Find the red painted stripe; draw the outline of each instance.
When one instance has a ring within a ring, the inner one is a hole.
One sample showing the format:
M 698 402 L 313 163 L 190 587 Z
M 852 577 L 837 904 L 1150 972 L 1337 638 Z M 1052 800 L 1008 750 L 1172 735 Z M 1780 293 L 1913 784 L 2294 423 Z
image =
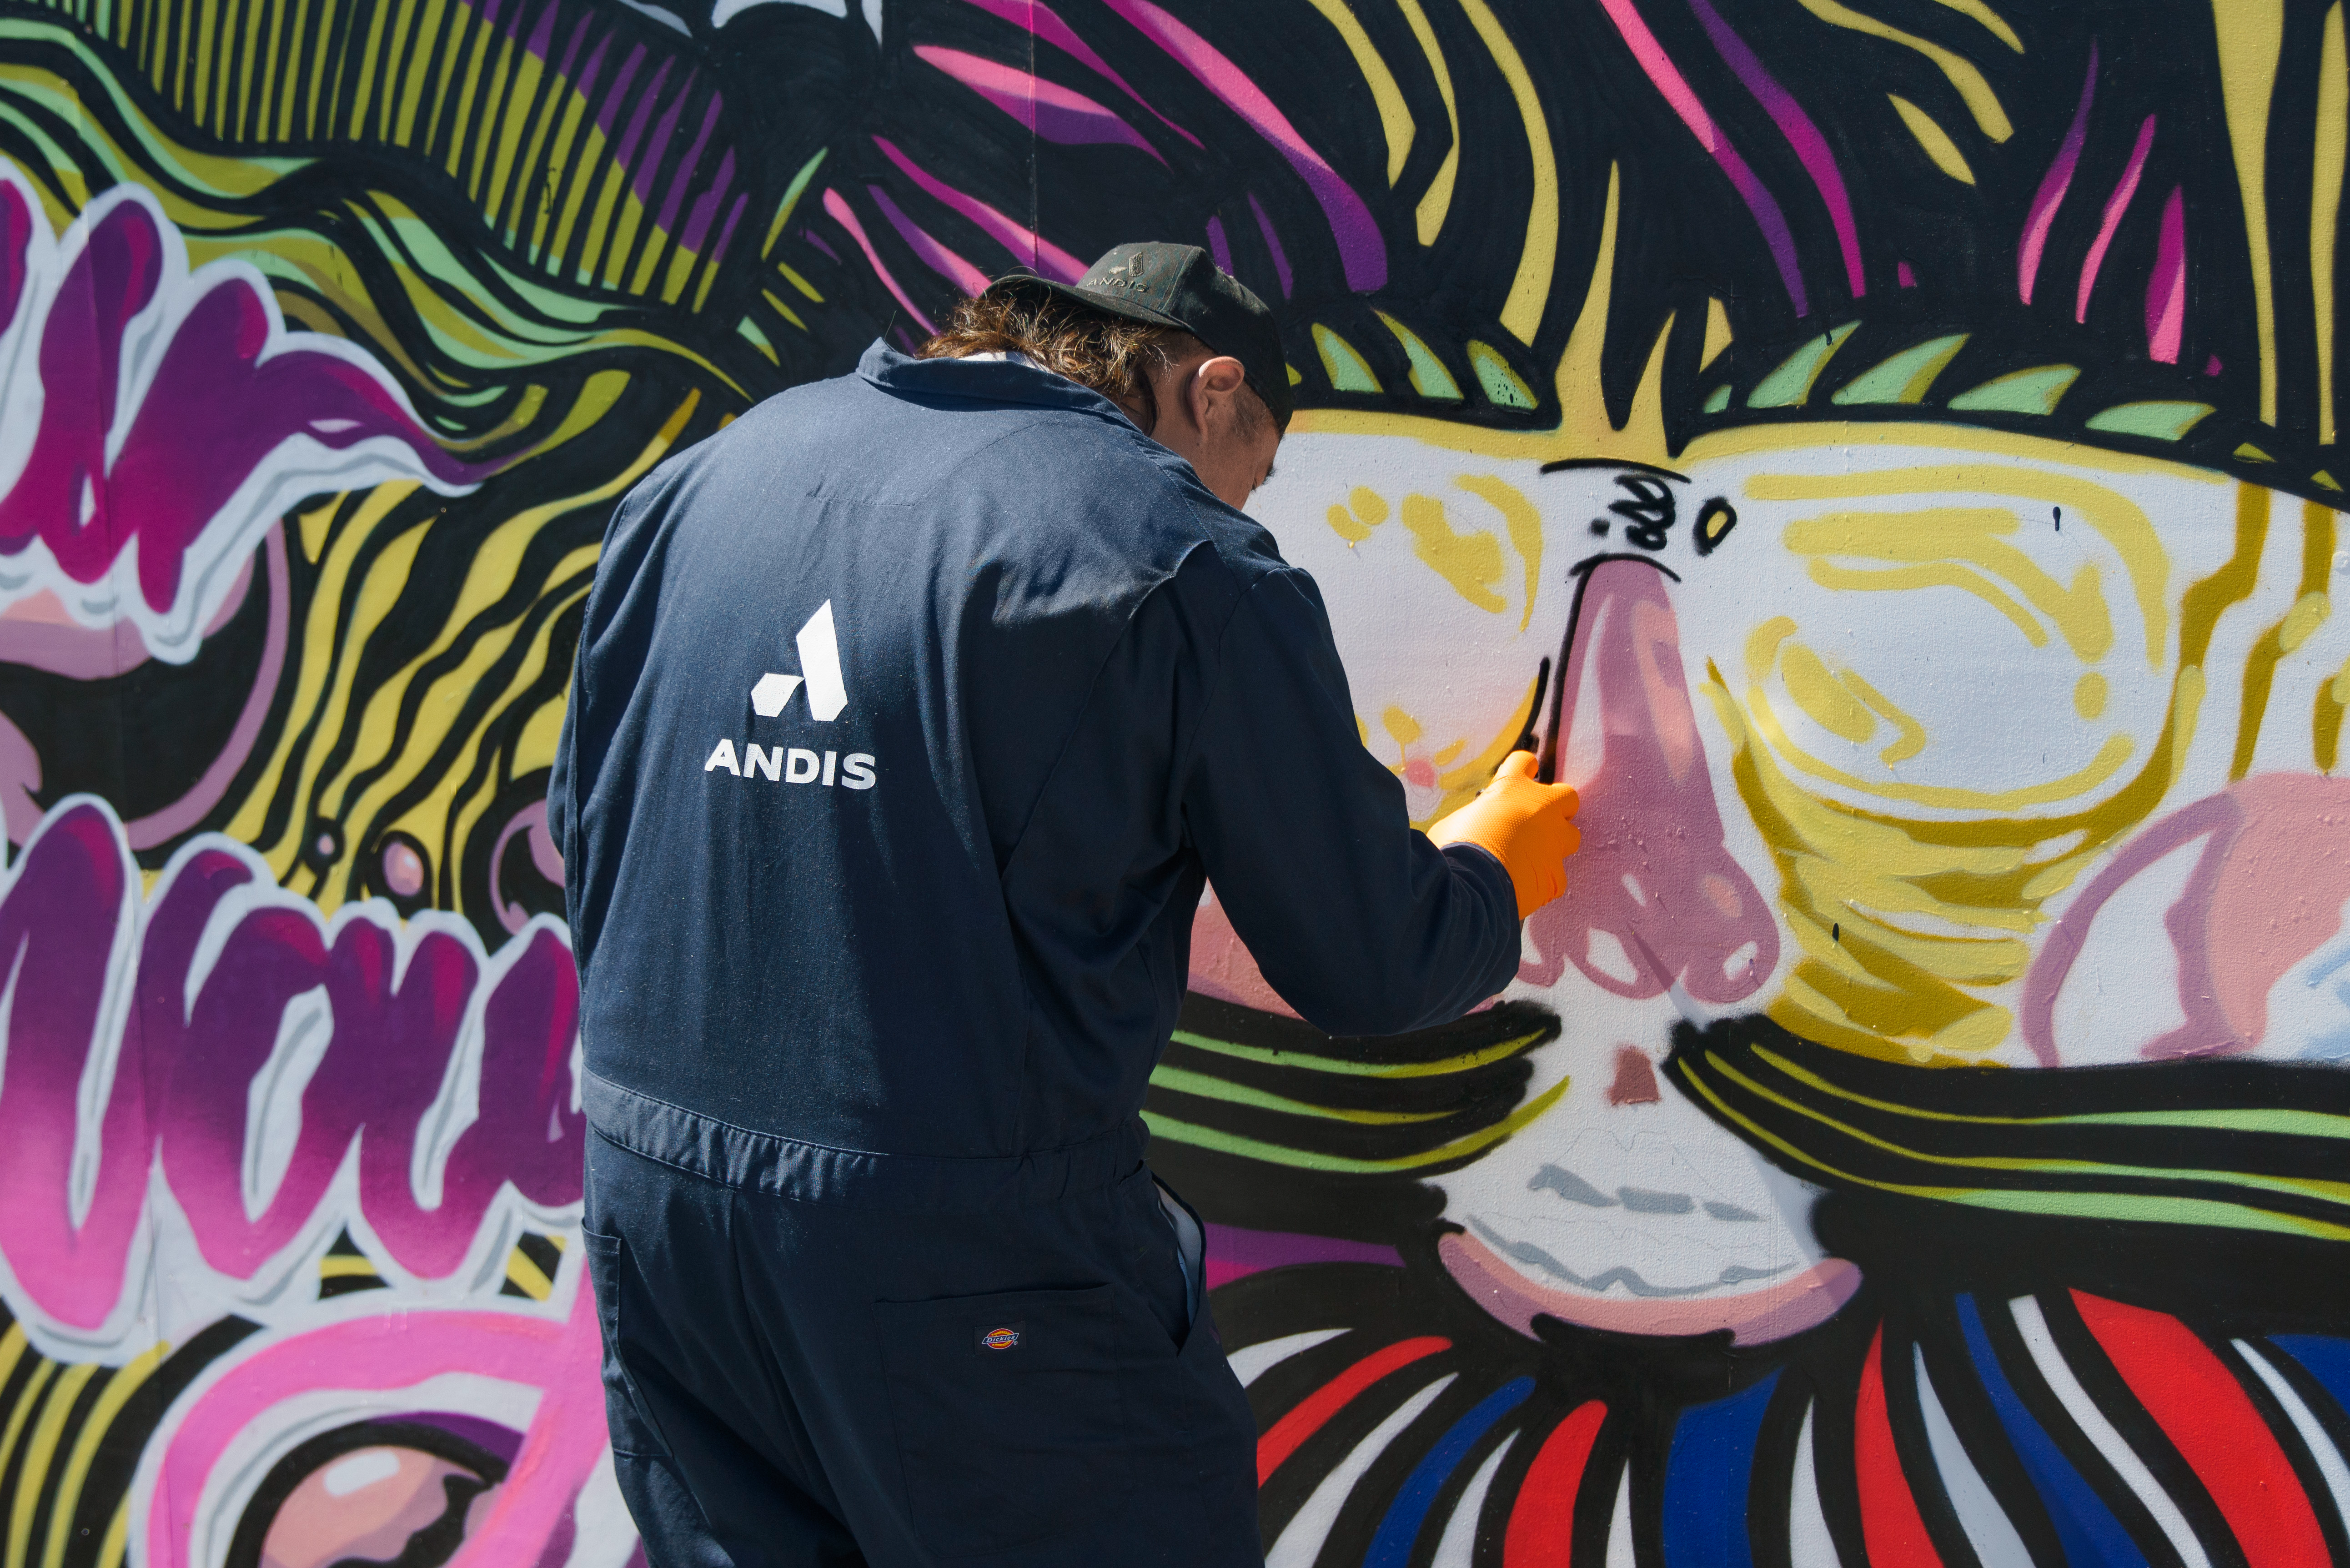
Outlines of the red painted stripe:
M 1575 1512 L 1581 1479 L 1607 1410 L 1596 1399 L 1575 1409 L 1549 1435 L 1525 1474 L 1509 1520 L 1503 1545 L 1503 1568 L 1569 1568 Z
M 2329 1561 L 2323 1531 L 2281 1445 L 2241 1385 L 2213 1352 L 2187 1326 L 2169 1315 L 2075 1292 L 2070 1293 L 2092 1333 L 2129 1386 L 2209 1490 L 2252 1568 L 2293 1568 Z
M 1855 1459 L 1861 1517 L 1867 1558 L 1872 1563 L 1902 1564 L 1906 1568 L 1940 1568 L 1941 1561 L 1931 1542 L 1902 1470 L 1890 1424 L 1882 1370 L 1882 1326 L 1874 1336 L 1862 1370 L 1856 1412 Z
M 1358 1361 L 1288 1412 L 1261 1437 L 1256 1449 L 1259 1486 L 1292 1454 L 1345 1407 L 1378 1381 L 1401 1367 L 1451 1346 L 1449 1338 L 1421 1336 L 1393 1344 Z

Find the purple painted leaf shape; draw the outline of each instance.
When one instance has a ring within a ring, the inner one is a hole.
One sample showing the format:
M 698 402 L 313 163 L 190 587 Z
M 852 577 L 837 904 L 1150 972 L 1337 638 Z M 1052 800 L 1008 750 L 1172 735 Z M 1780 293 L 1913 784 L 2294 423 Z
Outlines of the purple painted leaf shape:
M 41 335 L 37 356 L 18 359 L 16 376 L 37 373 L 39 420 L 22 469 L 0 499 L 0 555 L 19 556 L 40 545 L 55 566 L 36 568 L 26 591 L 57 587 L 84 617 L 132 618 L 160 658 L 192 658 L 205 618 L 270 523 L 304 496 L 411 477 L 448 492 L 467 488 L 488 472 L 446 454 L 420 426 L 388 375 L 358 346 L 325 335 L 286 332 L 263 277 L 245 264 L 224 261 L 189 274 L 180 239 L 143 191 L 129 188 L 88 211 L 64 243 L 62 274 L 42 319 L 23 324 Z M 19 250 L 33 271 L 57 252 L 43 235 Z M 0 239 L 8 234 L 5 199 L 16 188 L 0 182 Z M 23 385 L 0 389 L 18 408 L 29 401 Z M 74 593 L 113 577 L 110 590 Z M 120 582 L 135 561 L 135 584 Z
M 966 86 L 1045 140 L 1063 144 L 1123 144 L 1137 147 L 1164 163 L 1159 153 L 1116 112 L 1089 97 L 1014 67 L 959 50 L 931 46 L 917 46 L 916 56 Z
M 1024 30 L 1035 38 L 1057 47 L 1106 78 L 1196 149 L 1201 146 L 1201 139 L 1172 120 L 1151 105 L 1068 26 L 1051 7 L 1038 0 L 968 0 L 973 5 Z
M 1134 26 L 1236 113 L 1287 161 L 1320 204 L 1340 254 L 1348 288 L 1357 292 L 1375 292 L 1388 281 L 1388 259 L 1378 224 L 1359 195 L 1307 141 L 1258 84 L 1198 32 L 1150 0 L 1106 0 L 1108 8 Z
M 309 349 L 291 349 L 264 359 L 271 321 L 259 293 L 241 278 L 210 289 L 179 327 L 109 476 L 109 503 L 120 534 L 140 540 L 140 589 L 150 607 L 161 611 L 177 593 L 182 561 L 209 520 L 280 442 L 299 435 L 340 452 L 376 437 L 389 436 L 408 445 L 434 476 L 452 485 L 466 483 L 479 472 L 442 453 L 368 370 L 338 356 Z
M 929 173 L 886 138 L 876 136 L 871 139 L 877 148 L 924 192 L 964 217 L 1008 249 L 1017 260 L 1047 276 L 1074 284 L 1087 270 L 1085 262 L 1017 223 L 1003 212 Z
M 16 185 L 0 182 L 0 333 L 5 333 L 14 323 L 22 303 L 30 266 L 30 244 L 34 223 L 29 198 Z
M 879 185 L 868 185 L 868 194 L 883 215 L 920 259 L 966 295 L 975 297 L 989 286 L 986 274 L 912 221 Z
M 0 503 L 0 554 L 17 555 L 36 537 L 44 539 L 69 575 L 77 560 L 101 551 L 100 575 L 128 540 L 115 538 L 112 511 L 106 505 L 105 441 L 114 417 L 123 333 L 130 321 L 153 301 L 162 274 L 161 239 L 143 207 L 124 203 L 94 226 L 47 311 L 42 334 L 37 366 L 43 393 L 40 424 L 26 467 Z

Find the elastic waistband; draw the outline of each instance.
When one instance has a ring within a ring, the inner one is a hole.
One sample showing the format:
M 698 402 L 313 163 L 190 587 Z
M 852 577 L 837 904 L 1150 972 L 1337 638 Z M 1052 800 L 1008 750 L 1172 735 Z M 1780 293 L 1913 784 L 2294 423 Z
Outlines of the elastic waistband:
M 1132 1172 L 1143 1158 L 1149 1133 L 1139 1116 L 1103 1136 L 1061 1147 L 1001 1158 L 945 1158 L 889 1154 L 829 1147 L 743 1128 L 626 1088 L 588 1072 L 583 1074 L 583 1106 L 591 1129 L 623 1149 L 727 1186 L 797 1201 L 932 1212 L 969 1212 L 1044 1205 L 1111 1185 Z

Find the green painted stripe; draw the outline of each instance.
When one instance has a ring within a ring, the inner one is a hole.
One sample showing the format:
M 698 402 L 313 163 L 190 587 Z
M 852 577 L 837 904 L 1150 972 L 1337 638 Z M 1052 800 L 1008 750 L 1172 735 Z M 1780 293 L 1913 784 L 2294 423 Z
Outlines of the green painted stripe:
M 826 158 L 829 149 L 820 149 L 806 161 L 788 184 L 761 248 L 762 257 L 771 254 L 807 185 Z
M 1424 1063 L 1382 1064 L 1357 1062 L 1246 1045 L 1179 1030 L 1171 1034 L 1175 1042 L 1212 1053 L 1274 1065 L 1348 1075 L 1396 1078 L 1439 1076 L 1466 1071 L 1515 1054 L 1541 1035 L 1528 1033 L 1472 1053 Z
M 1971 1207 L 2058 1217 L 2158 1223 L 2202 1225 L 2336 1241 L 2350 1240 L 2350 1226 L 2333 1224 L 2207 1199 L 2150 1195 L 2054 1193 L 2026 1189 L 1988 1189 L 1955 1196 L 1953 1200 Z
M 2093 1125 L 2166 1126 L 2320 1137 L 2329 1139 L 2350 1139 L 2350 1116 L 2285 1108 L 2189 1108 L 2125 1112 L 2085 1112 L 2047 1116 L 2002 1116 L 1940 1111 L 1867 1096 L 1790 1061 L 1771 1049 L 1758 1044 L 1752 1047 L 1756 1057 L 1801 1083 L 1862 1106 L 1923 1119 L 1998 1126 L 2033 1127 Z
M 1383 389 L 1368 364 L 1353 346 L 1335 332 L 1318 323 L 1311 326 L 1311 334 L 1326 372 L 1334 389 L 1344 392 L 1379 393 Z
M 1715 1062 L 1712 1068 L 1757 1096 L 1857 1141 L 1924 1165 L 2096 1176 L 2103 1175 L 2145 1179 L 2232 1183 L 2282 1192 L 2298 1192 L 2326 1199 L 2330 1192 L 2350 1197 L 2350 1185 L 2209 1168 L 2167 1168 L 2043 1156 L 2034 1157 L 1970 1156 L 1935 1154 L 1909 1147 L 1843 1122 L 1756 1083 L 1725 1063 Z
M 2033 1157 L 1936 1155 L 1908 1147 L 1837 1119 L 1760 1084 L 1728 1064 L 1716 1062 L 1713 1070 L 1757 1097 L 1870 1147 L 1926 1166 L 1976 1169 L 2070 1174 L 2086 1176 L 2109 1175 L 2178 1179 L 2227 1179 L 2232 1173 L 2157 1170 L 2106 1162 Z
M 1142 1116 L 1154 1139 L 1162 1139 L 1259 1161 L 1297 1168 L 1352 1174 L 1385 1174 L 1403 1168 L 1390 1161 L 1370 1160 L 1313 1153 L 1180 1121 L 1146 1109 Z
M 1970 1189 L 1920 1186 L 1865 1179 L 1831 1165 L 1733 1107 L 1696 1067 L 1684 1067 L 1686 1081 L 1724 1120 L 1745 1131 L 1752 1141 L 1774 1148 L 1796 1163 L 1846 1185 L 1866 1187 L 1911 1196 L 1950 1200 Z
M 736 331 L 763 353 L 773 362 L 777 362 L 777 355 L 767 338 L 747 317 L 736 322 Z
M 2235 1109 L 2185 1109 L 2137 1112 L 2085 1113 L 2072 1119 L 2085 1123 L 2199 1127 L 2334 1139 L 2350 1139 L 2350 1116 L 2286 1108 L 2250 1107 Z
M 1298 1168 L 1352 1174 L 1382 1174 L 1407 1171 L 1464 1158 L 1502 1140 L 1547 1110 L 1566 1090 L 1571 1080 L 1565 1079 L 1500 1123 L 1421 1154 L 1382 1160 L 1369 1160 L 1306 1151 L 1203 1127 L 1145 1111 L 1144 1118 L 1154 1137 L 1227 1154 Z
M 1409 363 L 1409 379 L 1415 391 L 1425 399 L 1461 401 L 1462 395 L 1459 384 L 1426 343 L 1398 319 L 1384 311 L 1374 312 L 1405 350 Z
M 1857 327 L 1858 322 L 1847 323 L 1804 344 L 1762 379 L 1746 399 L 1748 408 L 1799 407 L 1805 403 L 1830 358 Z
M 2089 430 L 2140 436 L 2168 441 L 2179 440 L 2197 423 L 2217 410 L 2207 402 L 2178 400 L 2147 400 L 2115 405 L 2090 416 L 2084 424 Z
M 2021 369 L 1993 379 L 1950 398 L 1948 407 L 1956 410 L 2002 412 L 2043 416 L 2051 414 L 2080 373 L 2076 366 L 2056 365 Z
M 73 56 L 100 85 L 120 118 L 138 134 L 140 151 L 153 162 L 158 171 L 188 190 L 229 200 L 240 194 L 213 188 L 172 157 L 166 145 L 114 77 L 114 73 L 76 35 L 43 22 L 22 19 L 0 19 L 0 42 L 19 41 L 63 50 Z M 52 93 L 19 75 L 36 67 L 0 63 L 0 77 L 13 94 L 57 101 L 71 108 L 68 119 L 79 124 L 88 117 L 88 106 L 67 95 Z M 239 163 L 276 176 L 306 167 L 313 161 L 303 157 L 239 156 Z
M 1499 407 L 1525 410 L 1537 407 L 1537 399 L 1499 352 L 1482 341 L 1471 340 L 1467 346 L 1472 368 L 1489 401 Z
M 1855 378 L 1830 398 L 1837 405 L 1911 404 L 1920 402 L 1933 382 L 1968 340 L 1970 334 L 1960 333 L 1929 339 L 1896 353 Z
M 0 120 L 12 124 L 32 143 L 35 150 L 47 163 L 50 169 L 60 173 L 79 172 L 77 162 L 45 134 L 38 125 L 5 102 L 0 102 Z
M 1388 1113 L 1325 1106 L 1285 1097 L 1202 1074 L 1160 1064 L 1150 1075 L 1152 1085 L 1170 1091 L 1304 1116 L 1370 1125 L 1418 1124 L 1444 1119 L 1451 1112 L 1418 1113 Z
M 2234 1203 L 2210 1198 L 1970 1186 L 1946 1188 L 1892 1182 L 1844 1171 L 1733 1109 L 1700 1075 L 1709 1069 L 1762 1100 L 1845 1137 L 1939 1173 L 1950 1169 L 2001 1170 L 2138 1180 L 2209 1183 L 2314 1199 L 2339 1209 L 2350 1196 L 2350 1184 L 2260 1173 L 2194 1168 L 2161 1168 L 2063 1158 L 1935 1155 L 1911 1148 L 1854 1127 L 1758 1085 L 1724 1062 L 1700 1063 L 1690 1074 L 1691 1081 L 1726 1115 L 1760 1137 L 1813 1168 L 1848 1182 L 1895 1191 L 2016 1208 L 2003 1199 L 2023 1193 L 2059 1208 L 2047 1210 L 2099 1218 L 2107 1204 L 2131 1208 L 2167 1204 L 2271 1218 L 2254 1227 L 2315 1235 L 2350 1234 L 2350 1226 L 2281 1213 L 2247 1200 Z
M 1759 1044 L 1751 1047 L 1755 1056 L 1783 1075 L 1805 1085 L 1867 1108 L 1931 1120 L 2006 1126 L 2065 1121 L 2065 1117 L 2005 1117 L 1930 1110 L 1864 1096 L 1794 1063 Z M 1720 1066 L 1718 1062 L 1708 1058 L 1708 1065 Z

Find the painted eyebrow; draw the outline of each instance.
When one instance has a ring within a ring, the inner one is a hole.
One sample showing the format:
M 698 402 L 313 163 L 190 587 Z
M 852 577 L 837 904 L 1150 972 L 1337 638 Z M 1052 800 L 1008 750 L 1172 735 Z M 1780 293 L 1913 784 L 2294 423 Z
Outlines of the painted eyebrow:
M 1547 473 L 1575 470 L 1600 469 L 1647 473 L 1682 483 L 1690 483 L 1688 476 L 1675 471 L 1632 460 L 1596 458 L 1559 459 L 1542 464 L 1541 472 Z

